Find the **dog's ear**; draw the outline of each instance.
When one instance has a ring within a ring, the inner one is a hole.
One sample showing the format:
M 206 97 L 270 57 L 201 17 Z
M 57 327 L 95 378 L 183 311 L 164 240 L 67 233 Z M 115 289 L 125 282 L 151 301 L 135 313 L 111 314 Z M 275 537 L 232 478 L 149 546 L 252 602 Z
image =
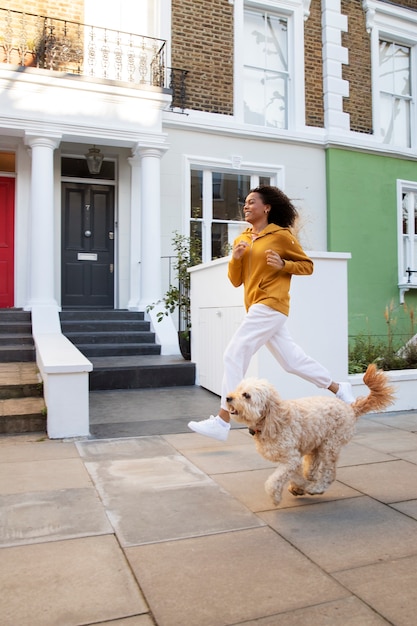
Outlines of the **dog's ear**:
M 276 390 L 271 386 L 269 390 L 267 402 L 265 404 L 265 409 L 263 417 L 263 425 L 261 428 L 262 435 L 268 439 L 273 439 L 277 438 L 284 424 L 289 420 L 283 409 L 282 402 Z

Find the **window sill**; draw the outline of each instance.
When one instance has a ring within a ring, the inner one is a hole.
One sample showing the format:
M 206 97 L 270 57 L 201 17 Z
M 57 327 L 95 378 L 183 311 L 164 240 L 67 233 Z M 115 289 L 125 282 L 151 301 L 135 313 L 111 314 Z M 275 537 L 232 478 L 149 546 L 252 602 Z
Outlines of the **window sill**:
M 409 282 L 405 282 L 401 283 L 398 283 L 398 286 L 400 294 L 400 304 L 404 304 L 405 298 L 404 299 L 405 292 L 406 292 L 411 289 L 417 289 L 417 283 Z

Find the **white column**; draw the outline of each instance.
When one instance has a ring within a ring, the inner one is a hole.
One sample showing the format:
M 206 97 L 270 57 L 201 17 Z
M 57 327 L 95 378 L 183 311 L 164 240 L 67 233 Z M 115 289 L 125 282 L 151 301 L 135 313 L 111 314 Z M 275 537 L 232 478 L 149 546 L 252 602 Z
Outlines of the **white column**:
M 140 290 L 140 264 L 141 242 L 141 225 L 140 221 L 141 207 L 141 200 L 140 165 L 140 156 L 136 155 L 127 159 L 131 166 L 131 192 L 130 201 L 131 205 L 130 212 L 130 243 L 129 266 L 129 287 L 130 291 L 128 305 L 128 309 L 133 311 L 139 310 Z
M 161 204 L 160 190 L 161 186 L 160 175 L 160 162 L 164 149 L 153 147 L 139 147 L 136 154 L 140 156 L 141 162 L 141 180 L 140 184 L 141 214 L 140 296 L 139 309 L 144 311 L 148 305 L 160 299 L 162 294 L 161 277 L 161 218 L 160 214 Z
M 31 149 L 32 162 L 31 173 L 30 210 L 31 215 L 29 236 L 30 254 L 30 270 L 29 301 L 25 309 L 30 310 L 35 306 L 58 306 L 54 293 L 54 200 L 53 155 L 54 151 L 59 145 L 60 137 L 51 137 L 33 136 L 27 134 L 24 141 Z

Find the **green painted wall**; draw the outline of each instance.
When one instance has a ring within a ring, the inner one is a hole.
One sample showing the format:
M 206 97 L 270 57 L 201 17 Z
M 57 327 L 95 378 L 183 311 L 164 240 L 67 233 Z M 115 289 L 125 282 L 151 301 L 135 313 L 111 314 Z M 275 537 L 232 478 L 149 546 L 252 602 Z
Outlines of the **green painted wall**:
M 349 336 L 364 334 L 386 338 L 388 333 L 387 323 L 384 315 L 386 307 L 390 308 L 391 327 L 399 340 L 401 336 L 406 340 L 412 332 L 409 309 L 416 310 L 416 327 L 413 332 L 417 333 L 417 289 L 406 292 L 405 300 L 408 311 L 399 303 L 397 256 L 397 208 L 396 187 L 397 179 L 417 181 L 417 162 L 403 159 L 332 148 L 326 153 L 328 214 L 328 251 L 348 252 L 352 255 L 348 268 Z

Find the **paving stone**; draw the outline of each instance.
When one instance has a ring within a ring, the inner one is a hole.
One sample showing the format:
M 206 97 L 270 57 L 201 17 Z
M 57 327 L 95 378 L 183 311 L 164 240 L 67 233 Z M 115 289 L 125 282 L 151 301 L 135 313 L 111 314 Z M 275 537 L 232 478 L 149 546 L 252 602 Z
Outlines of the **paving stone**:
M 153 620 L 150 615 L 144 614 L 146 615 L 141 615 L 125 618 L 103 622 L 87 625 L 85 626 L 155 626 L 155 622 Z
M 86 461 L 120 460 L 122 459 L 151 458 L 157 456 L 171 455 L 175 451 L 164 438 L 156 436 L 154 437 L 149 437 L 126 439 L 115 439 L 96 441 L 87 441 L 77 442 L 76 445 L 82 458 Z
M 79 459 L 79 453 L 74 443 L 65 442 L 58 440 L 50 440 L 45 437 L 34 441 L 34 436 L 28 436 L 25 441 L 21 435 L 14 437 L 8 437 L 0 438 L 0 463 L 5 462 L 31 461 L 46 460 L 61 460 L 67 458 L 74 458 Z
M 349 597 L 341 600 L 320 604 L 297 610 L 267 617 L 252 621 L 245 621 L 243 626 L 304 626 L 308 624 L 308 626 L 381 626 L 391 624 L 378 615 L 364 603 L 354 597 Z
M 10 546 L 60 540 L 85 536 L 108 534 L 113 532 L 102 504 L 94 488 L 83 489 L 65 489 L 58 491 L 18 494 L 0 496 L 0 546 Z
M 398 502 L 417 498 L 417 465 L 401 460 L 393 460 L 388 462 L 378 463 L 362 466 L 356 466 L 341 468 L 338 471 L 338 479 L 346 484 L 362 493 L 369 495 L 378 500 L 387 503 Z
M 238 472 L 212 475 L 214 480 L 253 512 L 265 511 L 277 508 L 265 491 L 264 487 L 264 483 L 271 473 L 271 469 L 263 469 L 244 472 Z M 287 489 L 284 489 L 282 500 L 278 508 L 288 508 L 313 504 L 344 498 L 349 498 L 362 495 L 360 493 L 351 488 L 336 481 L 331 486 L 326 493 L 321 495 L 296 497 L 289 493 Z
M 411 593 L 411 590 L 415 590 L 417 585 L 417 556 L 413 555 L 405 558 L 386 561 L 382 563 L 376 563 L 363 567 L 336 573 L 335 577 L 344 585 L 392 624 L 396 626 L 412 626 L 416 624 L 417 604 L 417 596 L 415 592 Z
M 148 612 L 148 607 L 117 542 L 113 536 L 101 536 L 1 549 L 0 570 L 0 612 L 2 626 L 73 626 L 81 624 L 91 624 Z
M 69 459 L 56 460 L 34 461 L 6 463 L 0 462 L 0 494 L 25 493 L 43 491 L 54 491 L 69 488 L 91 487 L 92 483 L 82 461 L 78 459 L 69 458 Z
M 136 545 L 155 541 L 164 541 L 245 528 L 261 526 L 265 523 L 228 494 L 207 476 L 179 454 L 161 457 L 124 459 L 113 461 L 104 461 L 97 463 L 87 462 L 86 466 L 105 504 L 109 517 L 122 546 Z
M 326 571 L 331 572 L 359 567 L 383 560 L 390 560 L 417 553 L 417 526 L 414 520 L 366 496 L 362 496 L 307 506 L 259 513 L 260 517 L 270 526 Z
M 393 459 L 392 455 L 371 448 L 367 446 L 352 442 L 342 448 L 337 465 L 339 467 L 354 465 L 359 465 L 384 461 L 388 461 Z
M 269 528 L 259 528 L 236 532 L 130 548 L 126 550 L 127 557 L 153 611 L 158 626 L 219 626 L 238 623 L 315 604 L 343 599 L 350 594 Z
M 354 441 L 359 444 L 364 445 L 372 449 L 392 454 L 403 451 L 417 450 L 417 433 L 408 432 L 408 431 L 395 430 L 389 427 L 381 427 L 385 430 L 379 430 L 373 431 L 372 429 L 360 432 L 355 436 Z
M 183 450 L 183 454 L 194 464 L 209 475 L 221 473 L 236 472 L 254 469 L 268 468 L 272 471 L 276 464 L 270 462 L 263 458 L 257 451 L 252 441 L 246 444 L 230 446 L 226 444 L 221 447 L 216 447 L 193 450 Z

